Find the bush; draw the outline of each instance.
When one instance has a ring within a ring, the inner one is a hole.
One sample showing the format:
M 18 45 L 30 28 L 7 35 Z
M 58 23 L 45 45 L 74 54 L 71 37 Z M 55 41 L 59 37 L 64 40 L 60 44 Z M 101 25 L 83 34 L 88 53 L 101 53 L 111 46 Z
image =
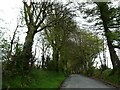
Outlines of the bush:
M 116 84 L 120 84 L 120 77 L 118 73 L 117 72 L 114 74 L 110 75 L 112 71 L 111 69 L 106 69 L 108 70 L 103 71 L 102 76 L 103 79 L 113 83 Z
M 111 74 L 112 70 L 113 69 L 109 69 L 105 70 L 101 73 L 101 70 L 99 69 L 95 69 L 93 77 L 97 78 L 102 79 L 105 81 L 113 83 L 117 85 L 120 85 L 120 78 L 119 73 L 116 72 L 115 74 Z
M 96 78 L 101 78 L 101 74 L 100 69 L 95 69 L 94 72 L 93 76 Z

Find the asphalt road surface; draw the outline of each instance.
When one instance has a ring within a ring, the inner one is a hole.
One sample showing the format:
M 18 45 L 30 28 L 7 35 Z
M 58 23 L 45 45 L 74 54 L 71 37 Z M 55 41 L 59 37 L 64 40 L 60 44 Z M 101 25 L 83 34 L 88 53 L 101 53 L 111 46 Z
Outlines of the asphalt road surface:
M 70 88 L 78 89 L 76 88 L 83 88 L 81 89 L 89 88 L 90 89 L 91 87 L 92 90 L 95 89 L 100 88 L 98 89 L 112 90 L 120 90 L 115 88 L 116 87 L 111 86 L 99 81 L 95 80 L 91 78 L 87 77 L 77 74 L 73 74 L 69 76 L 63 83 L 60 89 L 61 90 L 66 90 L 67 88 L 71 89 Z

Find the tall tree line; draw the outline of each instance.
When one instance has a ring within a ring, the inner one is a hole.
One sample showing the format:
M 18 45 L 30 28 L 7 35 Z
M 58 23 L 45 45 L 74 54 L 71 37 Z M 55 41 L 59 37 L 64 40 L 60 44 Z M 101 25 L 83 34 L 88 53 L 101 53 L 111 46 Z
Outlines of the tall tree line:
M 106 38 L 107 44 L 109 49 L 111 61 L 113 66 L 113 71 L 118 71 L 120 68 L 120 61 L 115 50 L 115 48 L 118 48 L 119 50 L 119 34 L 118 36 L 119 30 L 119 24 L 120 26 L 119 21 L 120 21 L 119 18 L 119 7 L 115 8 L 111 5 L 113 3 L 111 2 L 92 2 L 88 4 L 91 5 L 89 4 L 94 5 L 95 7 L 91 9 L 87 8 L 83 10 L 83 7 L 87 7 L 85 6 L 88 5 L 87 3 L 81 4 L 78 5 L 80 6 L 79 9 L 82 13 L 83 11 L 85 15 L 84 15 L 85 17 L 83 18 L 88 18 L 89 16 L 89 21 L 92 22 L 96 20 L 96 22 L 94 26 L 94 28 L 97 28 L 97 30 L 103 30 L 104 34 L 104 35 Z M 115 41 L 117 41 L 117 45 L 114 44 Z
M 22 47 L 22 49 L 18 42 L 15 47 L 17 54 L 11 56 L 11 60 L 8 66 L 8 68 L 11 66 L 15 66 L 14 69 L 17 69 L 18 72 L 22 72 L 24 74 L 29 71 L 36 66 L 35 63 L 36 60 L 34 60 L 35 58 L 33 54 L 32 55 L 32 50 L 34 42 L 34 38 L 36 34 L 44 32 L 43 37 L 44 37 L 42 43 L 43 43 L 42 54 L 42 61 L 41 59 L 42 65 L 40 68 L 42 68 L 56 71 L 57 72 L 61 71 L 66 73 L 67 72 L 80 72 L 84 71 L 84 73 L 87 73 L 91 75 L 93 70 L 93 65 L 97 56 L 97 55 L 101 50 L 102 45 L 101 44 L 102 41 L 97 37 L 91 33 L 86 30 L 83 30 L 78 27 L 77 23 L 74 19 L 75 16 L 76 18 L 75 12 L 68 6 L 72 3 L 71 2 L 67 4 L 63 4 L 54 0 L 53 2 L 49 1 L 31 2 L 33 1 L 29 2 L 23 2 L 23 10 L 24 14 L 22 18 L 23 18 L 27 27 L 26 38 L 25 36 L 25 41 Z M 49 47 L 47 47 L 52 49 L 52 58 L 48 55 L 45 56 L 46 49 L 45 51 L 46 46 L 44 46 L 47 41 Z M 10 49 L 10 52 L 12 52 L 12 49 Z M 15 30 L 14 34 L 17 31 Z M 13 40 L 10 42 L 13 43 Z

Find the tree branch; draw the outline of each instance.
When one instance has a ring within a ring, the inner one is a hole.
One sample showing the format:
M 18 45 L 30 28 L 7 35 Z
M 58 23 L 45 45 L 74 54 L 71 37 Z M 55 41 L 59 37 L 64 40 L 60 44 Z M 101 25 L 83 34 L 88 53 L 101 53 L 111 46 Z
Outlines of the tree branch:
M 27 7 L 27 3 L 26 2 L 22 2 L 24 3 L 24 11 L 26 24 L 28 25 L 29 22 L 28 21 L 27 16 L 28 18 L 26 7 Z
M 120 49 L 120 46 L 115 45 L 114 48 L 116 48 Z
M 12 52 L 12 48 L 15 37 L 17 29 L 18 29 L 18 24 L 14 32 L 11 42 L 10 46 L 10 50 L 9 54 L 10 56 Z
M 40 7 L 38 8 L 40 8 L 38 16 L 36 12 L 36 15 L 37 16 L 35 22 L 36 25 L 38 21 L 42 12 L 42 7 L 44 6 Z M 43 4 L 42 3 L 42 5 L 43 5 Z M 37 10 L 37 7 L 36 8 Z
M 45 29 L 49 27 L 53 27 L 49 25 L 47 25 L 43 27 L 36 31 L 36 33 L 42 31 L 44 29 Z

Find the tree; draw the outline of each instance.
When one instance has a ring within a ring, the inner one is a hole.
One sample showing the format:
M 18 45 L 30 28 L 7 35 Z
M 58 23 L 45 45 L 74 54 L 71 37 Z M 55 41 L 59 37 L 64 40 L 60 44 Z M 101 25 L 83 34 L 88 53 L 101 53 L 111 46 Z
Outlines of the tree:
M 72 20 L 73 16 L 69 8 L 66 7 L 66 5 L 63 5 L 59 3 L 58 3 L 52 7 L 54 7 L 54 8 L 53 12 L 55 14 L 53 15 L 49 17 L 48 16 L 48 21 L 47 21 L 48 23 L 54 20 L 56 21 L 50 25 L 53 27 L 47 28 L 45 32 L 49 42 L 53 49 L 53 58 L 55 70 L 58 72 L 59 70 L 60 65 L 59 64 L 61 55 L 60 54 L 61 49 L 64 43 L 67 39 L 69 34 L 74 30 L 76 26 L 74 21 L 73 18 Z
M 35 34 L 43 30 L 47 27 L 49 27 L 49 24 L 46 25 L 45 22 L 46 19 L 49 15 L 52 9 L 51 7 L 53 3 L 48 1 L 33 2 L 31 1 L 32 2 L 27 3 L 29 2 L 23 2 L 24 6 L 24 16 L 27 28 L 28 29 L 26 39 L 25 37 L 25 41 L 22 53 L 22 58 L 23 56 L 22 60 L 23 64 L 23 69 L 25 70 L 29 70 L 29 62 L 32 57 L 32 49 L 33 41 Z
M 114 49 L 114 46 L 112 44 L 113 41 L 111 40 L 110 35 L 111 31 L 109 29 L 109 24 L 111 19 L 110 18 L 110 14 L 108 6 L 106 2 L 101 2 L 103 3 L 96 2 L 97 5 L 100 10 L 101 18 L 103 22 L 103 24 L 105 35 L 106 36 L 109 49 L 111 60 L 113 65 L 113 69 L 118 68 L 120 68 L 120 62 L 118 57 Z
M 111 3 L 103 2 L 92 2 L 88 4 L 90 5 L 90 4 L 94 4 L 96 3 L 97 6 L 93 5 L 95 6 L 91 9 L 88 9 L 90 8 L 84 9 L 86 8 L 86 4 L 87 4 L 89 3 L 85 3 L 80 5 L 79 10 L 84 13 L 84 18 L 88 20 L 90 24 L 92 22 L 94 22 L 95 23 L 93 27 L 95 29 L 98 31 L 99 30 L 103 30 L 104 34 L 106 38 L 107 43 L 109 50 L 112 63 L 114 69 L 117 68 L 119 68 L 120 64 L 119 64 L 120 62 L 116 53 L 114 49 L 113 43 L 113 39 L 111 38 L 112 36 L 112 32 L 113 32 L 115 28 L 113 30 L 113 27 L 119 28 L 118 27 L 119 24 L 117 23 L 118 24 L 114 24 L 119 21 L 117 18 L 119 16 L 116 11 L 118 11 L 114 8 L 112 8 L 109 4 Z
M 70 35 L 68 40 L 65 43 L 62 50 L 62 55 L 63 63 L 65 63 L 64 69 L 67 69 L 70 73 L 70 71 L 76 73 L 80 73 L 80 72 L 82 73 L 83 72 L 91 75 L 93 72 L 93 67 L 94 69 L 93 65 L 95 61 L 95 59 L 97 55 L 102 49 L 101 50 L 102 46 L 101 41 L 98 37 L 95 36 L 91 33 L 84 30 L 78 29 L 74 34 Z

